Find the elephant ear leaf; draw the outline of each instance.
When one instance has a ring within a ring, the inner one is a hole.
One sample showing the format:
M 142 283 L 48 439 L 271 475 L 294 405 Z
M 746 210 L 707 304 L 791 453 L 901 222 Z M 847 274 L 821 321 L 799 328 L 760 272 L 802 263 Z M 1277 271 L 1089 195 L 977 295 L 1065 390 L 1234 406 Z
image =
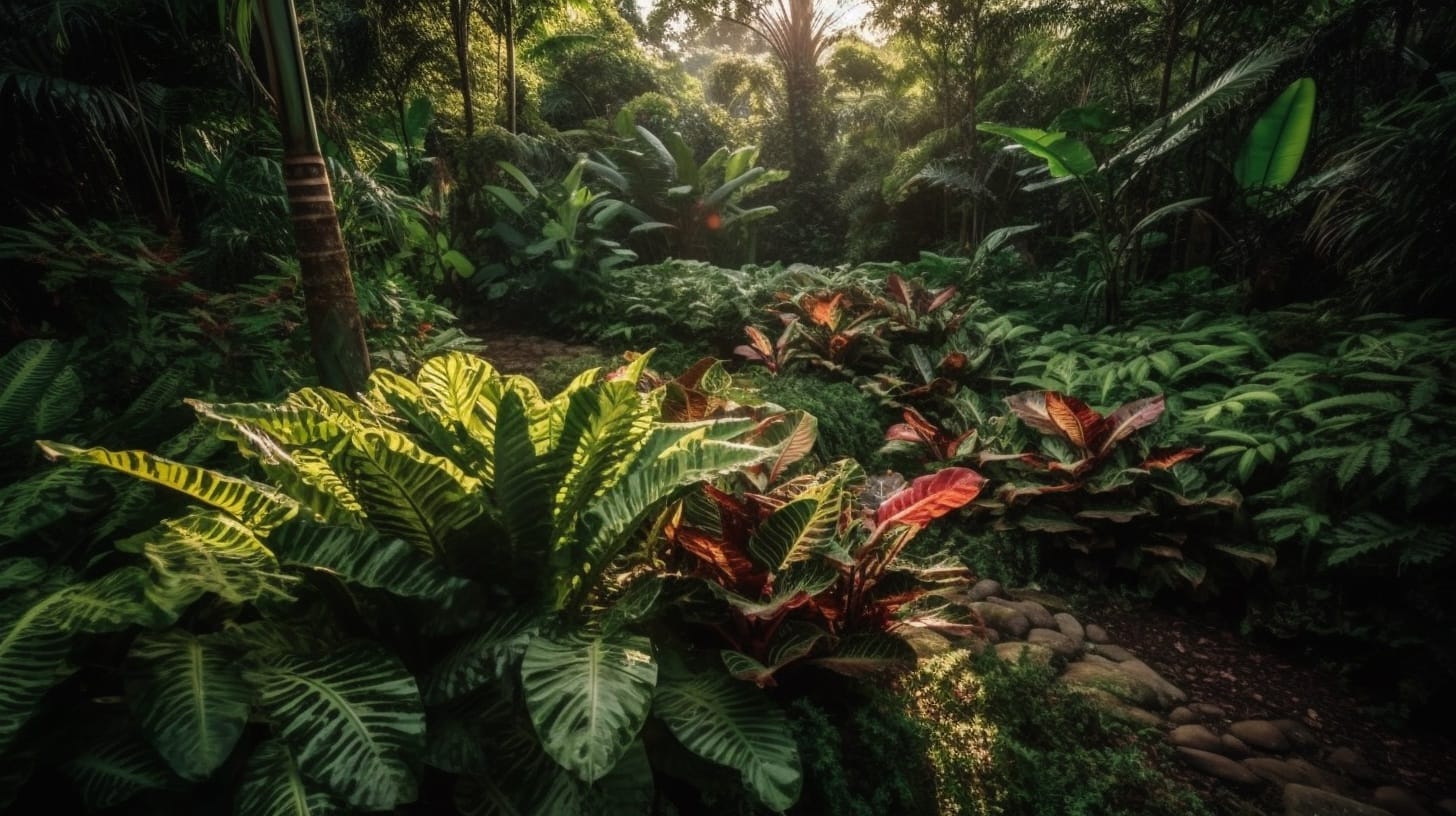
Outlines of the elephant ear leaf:
M 119 805 L 143 791 L 176 787 L 177 781 L 160 757 L 131 730 L 112 724 L 107 726 L 108 735 L 91 742 L 87 748 L 65 764 L 64 770 L 74 783 L 76 791 L 90 809 L 99 810 Z
M 1247 191 L 1284 187 L 1294 178 L 1306 149 L 1313 123 L 1316 95 L 1316 87 L 1313 78 L 1303 77 L 1290 84 L 1259 118 L 1244 143 L 1234 166 L 1234 173 L 1241 188 Z
M 651 653 L 651 642 L 645 637 L 619 632 L 600 636 L 577 633 L 531 639 L 522 662 L 521 681 L 529 714 L 547 754 L 586 783 L 596 782 L 609 774 L 637 737 L 648 716 L 657 679 L 657 665 Z
M 424 749 L 425 717 L 415 680 L 395 657 L 373 646 L 355 643 L 317 657 L 278 655 L 268 662 L 245 671 L 244 678 L 256 688 L 259 706 L 297 759 L 300 774 L 360 810 L 388 810 L 415 799 L 417 787 L 414 768 Z
M 668 674 L 657 688 L 653 710 L 685 748 L 708 760 L 738 770 L 746 786 L 763 805 L 777 812 L 785 811 L 797 801 L 802 787 L 801 763 L 793 736 L 783 715 L 757 687 L 717 672 L 693 675 Z
M 144 736 L 180 777 L 194 781 L 208 777 L 228 758 L 247 724 L 252 693 L 228 655 L 209 642 L 177 629 L 155 634 L 144 634 L 135 641 L 128 656 L 127 698 Z
M 297 763 L 286 745 L 275 739 L 262 743 L 249 760 L 243 779 L 238 791 L 235 809 L 236 816 L 324 816 L 343 812 L 337 802 L 321 791 L 311 788 L 300 774 Z

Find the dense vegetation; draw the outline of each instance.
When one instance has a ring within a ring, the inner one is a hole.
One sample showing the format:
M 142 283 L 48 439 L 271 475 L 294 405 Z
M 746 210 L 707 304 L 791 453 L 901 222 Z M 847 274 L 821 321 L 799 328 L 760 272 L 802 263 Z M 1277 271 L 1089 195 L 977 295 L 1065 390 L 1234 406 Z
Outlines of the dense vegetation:
M 244 813 L 1199 813 L 1208 805 L 1158 773 L 1159 740 L 1070 693 L 1044 664 L 971 654 L 986 628 L 964 594 L 977 577 L 1167 607 L 1309 655 L 1413 725 L 1450 726 L 1439 692 L 1456 680 L 1456 442 L 1456 279 L 1444 255 L 1456 216 L 1447 154 L 1456 139 L 1456 10 L 1428 0 L 869 0 L 863 3 L 574 0 L 227 0 L 22 0 L 0 7 L 0 299 L 0 809 Z M 524 375 L 498 370 L 478 334 L 506 329 L 593 343 L 604 353 Z

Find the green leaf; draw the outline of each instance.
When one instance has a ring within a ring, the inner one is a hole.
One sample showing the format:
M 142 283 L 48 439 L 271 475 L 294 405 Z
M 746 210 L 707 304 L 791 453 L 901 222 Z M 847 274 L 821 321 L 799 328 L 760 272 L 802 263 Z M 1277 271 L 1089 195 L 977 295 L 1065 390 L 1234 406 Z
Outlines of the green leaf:
M 605 777 L 633 743 L 646 720 L 657 680 L 657 666 L 649 639 L 623 632 L 599 636 L 575 632 L 558 636 L 533 638 L 522 661 L 521 680 L 527 708 L 545 751 L 562 766 L 589 784 Z
M 270 662 L 245 670 L 243 677 L 257 689 L 258 704 L 284 742 L 295 754 L 302 774 L 355 807 L 367 810 L 387 810 L 416 799 L 415 766 L 424 749 L 425 718 L 415 681 L 396 657 L 371 644 L 348 645 L 317 657 L 277 655 Z
M 371 429 L 350 435 L 348 446 L 341 454 L 336 467 L 367 512 L 371 524 L 384 535 L 401 538 L 430 555 L 441 555 L 448 534 L 465 526 L 482 512 L 483 508 L 477 496 L 479 481 L 465 473 L 450 460 L 425 451 L 407 435 L 392 431 Z
M 386 591 L 399 596 L 439 601 L 473 591 L 471 581 L 453 576 L 438 562 L 398 538 L 388 539 L 372 531 L 319 525 L 297 520 L 280 528 L 270 536 L 268 543 L 281 564 L 324 571 L 351 583 Z
M 260 744 L 249 760 L 236 796 L 235 816 L 327 816 L 341 812 L 342 808 L 324 792 L 312 787 L 301 775 L 296 761 L 286 745 L 281 740 L 272 739 Z
M 64 370 L 69 351 L 64 344 L 54 340 L 28 340 L 17 345 L 0 358 L 0 446 L 17 440 L 21 433 L 28 434 L 34 427 L 33 420 L 37 405 Z
M 211 643 L 178 629 L 144 634 L 134 642 L 128 656 L 127 700 L 147 740 L 181 778 L 194 781 L 206 778 L 227 760 L 247 724 L 252 693 L 230 656 Z
M 796 744 L 784 716 L 760 690 L 717 671 L 688 676 L 665 675 L 655 694 L 654 711 L 684 747 L 705 759 L 738 770 L 746 787 L 763 805 L 774 811 L 785 811 L 798 800 L 802 784 L 801 766 Z
M 1234 174 L 1241 188 L 1247 191 L 1285 186 L 1293 179 L 1297 172 L 1307 145 L 1313 122 L 1316 93 L 1314 80 L 1306 76 L 1291 83 L 1257 120 L 1244 143 L 1234 165 Z
M 180 610 L 206 593 L 212 593 L 228 603 L 243 604 L 265 596 L 281 599 L 291 597 L 287 585 L 297 580 L 283 575 L 273 553 L 243 524 L 220 512 L 199 510 L 177 519 L 167 520 L 138 538 L 152 567 L 153 586 L 147 594 L 164 608 Z
M 506 675 L 507 671 L 518 663 L 540 628 L 540 617 L 527 611 L 493 617 L 484 628 L 467 638 L 454 648 L 432 669 L 422 689 L 425 703 L 437 705 L 460 697 Z
M 869 632 L 847 636 L 828 656 L 813 659 L 812 663 L 842 674 L 858 677 L 871 676 L 912 668 L 916 661 L 916 654 L 913 648 L 899 637 L 879 632 Z
M 71 777 L 82 800 L 92 809 L 102 809 L 121 804 L 142 791 L 171 787 L 175 782 L 161 758 L 131 731 L 123 732 L 91 742 L 64 766 L 64 771 Z
M 296 503 L 271 487 L 249 480 L 228 476 L 211 470 L 164 459 L 142 451 L 125 451 L 115 452 L 101 448 L 84 449 L 60 443 L 42 441 L 37 443 L 48 456 L 101 465 L 172 489 L 229 513 L 257 533 L 263 534 L 297 514 L 299 508 Z
M 833 525 L 826 526 L 815 523 L 819 516 L 821 500 L 809 496 L 785 503 L 764 520 L 751 537 L 748 544 L 749 553 L 759 565 L 773 573 L 781 572 L 793 564 L 808 558 L 817 546 L 834 533 Z
M 1096 171 L 1098 165 L 1089 148 L 1081 141 L 1067 137 L 1065 133 L 1054 131 L 1050 132 L 1028 127 L 1012 127 L 990 123 L 981 123 L 976 129 L 1010 139 L 1033 155 L 1045 161 L 1053 179 L 1071 176 L 1084 177 Z

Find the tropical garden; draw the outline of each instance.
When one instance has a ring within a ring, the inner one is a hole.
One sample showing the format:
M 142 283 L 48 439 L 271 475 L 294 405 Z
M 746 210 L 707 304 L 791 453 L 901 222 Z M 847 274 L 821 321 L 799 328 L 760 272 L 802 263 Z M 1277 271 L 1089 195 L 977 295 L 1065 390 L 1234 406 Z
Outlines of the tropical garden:
M 1432 0 L 222 0 L 12 0 L 0 11 L 0 576 L 0 810 L 5 813 L 468 814 L 1456 814 L 1456 441 L 1456 275 L 1445 252 L 1456 227 L 1456 8 Z

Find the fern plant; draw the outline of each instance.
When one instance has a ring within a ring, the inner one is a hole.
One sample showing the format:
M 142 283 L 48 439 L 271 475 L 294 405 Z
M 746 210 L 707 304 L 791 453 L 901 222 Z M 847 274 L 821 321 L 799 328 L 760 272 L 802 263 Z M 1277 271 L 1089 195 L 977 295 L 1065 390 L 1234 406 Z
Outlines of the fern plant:
M 239 813 L 273 813 L 282 792 L 315 808 L 386 810 L 411 801 L 451 799 L 466 813 L 503 801 L 522 812 L 596 813 L 595 796 L 627 811 L 651 801 L 651 774 L 640 734 L 649 717 L 659 720 L 683 748 L 737 772 L 755 799 L 778 811 L 793 803 L 799 787 L 798 759 L 785 722 L 767 698 L 651 635 L 660 586 L 640 545 L 672 499 L 699 482 L 803 454 L 767 429 L 783 420 L 744 417 L 673 424 L 657 419 L 661 392 L 638 391 L 646 357 L 609 377 L 589 370 L 549 401 L 525 378 L 501 376 L 478 358 L 450 354 L 430 359 L 412 379 L 380 369 L 359 401 L 322 389 L 300 389 L 279 403 L 191 403 L 218 436 L 235 444 L 261 479 L 209 470 L 147 453 L 41 443 L 49 455 L 109 468 L 176 490 L 196 502 L 192 511 L 117 543 L 118 551 L 75 571 L 30 560 L 2 562 L 0 660 L 10 689 L 0 713 L 0 751 L 17 760 L 43 741 L 61 752 L 88 805 L 104 808 L 144 791 L 156 802 L 186 801 L 194 782 L 228 786 Z M 113 658 L 89 670 L 119 700 L 93 722 L 60 724 L 74 688 L 56 687 L 61 668 L 90 635 L 114 633 Z M 422 786 L 421 765 L 441 771 L 454 790 Z

